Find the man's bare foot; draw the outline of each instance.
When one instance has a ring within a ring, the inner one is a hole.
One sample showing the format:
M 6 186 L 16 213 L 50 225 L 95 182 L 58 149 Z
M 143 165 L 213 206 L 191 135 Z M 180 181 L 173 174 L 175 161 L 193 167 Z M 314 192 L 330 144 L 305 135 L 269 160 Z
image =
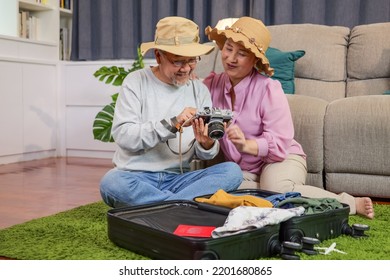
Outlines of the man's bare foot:
M 361 216 L 371 219 L 375 218 L 374 217 L 374 210 L 372 200 L 368 197 L 356 197 L 355 199 L 356 209 L 356 213 Z

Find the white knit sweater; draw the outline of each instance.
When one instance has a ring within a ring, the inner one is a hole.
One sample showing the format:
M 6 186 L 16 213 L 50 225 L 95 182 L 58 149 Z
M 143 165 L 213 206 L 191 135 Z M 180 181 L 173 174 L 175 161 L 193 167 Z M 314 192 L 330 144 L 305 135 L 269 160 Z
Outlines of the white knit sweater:
M 114 165 L 123 170 L 180 172 L 180 156 L 174 153 L 179 153 L 179 132 L 175 134 L 169 131 L 160 121 L 164 119 L 170 124 L 170 117 L 177 116 L 186 107 L 194 107 L 201 111 L 205 107 L 211 107 L 211 98 L 207 87 L 199 80 L 191 80 L 185 85 L 179 87 L 167 84 L 156 78 L 150 68 L 146 68 L 131 73 L 127 76 L 122 85 L 116 105 L 112 131 L 115 142 L 118 146 L 113 159 Z M 194 146 L 188 151 L 190 145 L 194 138 L 192 126 L 183 129 L 181 145 L 182 153 L 183 171 L 189 170 L 189 164 L 195 152 L 200 159 L 211 159 L 219 152 L 219 144 L 217 140 L 211 150 L 204 150 L 199 143 L 195 142 Z

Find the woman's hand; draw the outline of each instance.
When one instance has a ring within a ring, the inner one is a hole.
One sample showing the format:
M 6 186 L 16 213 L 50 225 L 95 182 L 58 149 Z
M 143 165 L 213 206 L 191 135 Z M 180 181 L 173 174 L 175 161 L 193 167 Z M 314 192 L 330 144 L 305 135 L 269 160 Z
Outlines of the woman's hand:
M 241 153 L 245 153 L 253 155 L 257 156 L 258 152 L 258 148 L 257 143 L 255 140 L 248 140 L 246 139 L 244 134 L 240 128 L 240 127 L 235 124 L 233 124 L 226 128 L 225 132 L 227 136 L 228 139 L 233 143 L 237 150 Z
M 205 124 L 203 119 L 201 118 L 197 118 L 193 120 L 192 125 L 196 141 L 200 143 L 203 148 L 207 150 L 211 148 L 214 144 L 214 140 L 208 137 L 208 124 Z

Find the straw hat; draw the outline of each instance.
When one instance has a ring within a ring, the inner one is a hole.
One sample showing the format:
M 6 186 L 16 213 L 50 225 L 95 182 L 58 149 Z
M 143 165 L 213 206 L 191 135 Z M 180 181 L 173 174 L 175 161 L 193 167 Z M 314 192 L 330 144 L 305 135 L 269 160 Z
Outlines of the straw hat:
M 212 45 L 200 44 L 199 27 L 193 21 L 180 17 L 165 17 L 158 22 L 156 26 L 155 39 L 153 42 L 142 43 L 140 47 L 141 53 L 143 56 L 150 48 L 159 49 L 176 55 L 189 57 L 198 56 L 210 53 L 214 48 Z
M 233 23 L 231 27 L 227 26 L 223 29 L 213 28 L 209 26 L 204 30 L 210 40 L 214 40 L 220 49 L 222 49 L 227 38 L 231 38 L 235 43 L 241 43 L 245 48 L 249 50 L 259 59 L 256 66 L 259 72 L 263 72 L 271 77 L 274 71 L 270 66 L 269 61 L 265 55 L 265 53 L 269 46 L 271 39 L 271 34 L 261 20 L 256 19 L 249 17 L 242 17 Z

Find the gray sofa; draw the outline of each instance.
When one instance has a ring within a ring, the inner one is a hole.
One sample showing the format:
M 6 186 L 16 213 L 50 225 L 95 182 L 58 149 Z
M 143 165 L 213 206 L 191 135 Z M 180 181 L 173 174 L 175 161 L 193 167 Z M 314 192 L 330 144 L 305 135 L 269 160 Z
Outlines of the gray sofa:
M 287 94 L 295 129 L 295 137 L 302 145 L 307 156 L 308 168 L 307 184 L 323 188 L 338 193 L 344 191 L 357 196 L 369 196 L 379 198 L 390 198 L 390 95 L 383 94 L 390 89 L 390 22 L 357 26 L 353 28 L 307 24 L 292 24 L 269 26 L 272 36 L 271 46 L 284 51 L 305 50 L 306 54 L 295 62 L 295 94 Z M 197 68 L 197 73 L 202 79 L 211 71 L 219 72 L 223 71 L 220 59 L 220 53 L 217 47 L 212 54 L 203 57 Z

